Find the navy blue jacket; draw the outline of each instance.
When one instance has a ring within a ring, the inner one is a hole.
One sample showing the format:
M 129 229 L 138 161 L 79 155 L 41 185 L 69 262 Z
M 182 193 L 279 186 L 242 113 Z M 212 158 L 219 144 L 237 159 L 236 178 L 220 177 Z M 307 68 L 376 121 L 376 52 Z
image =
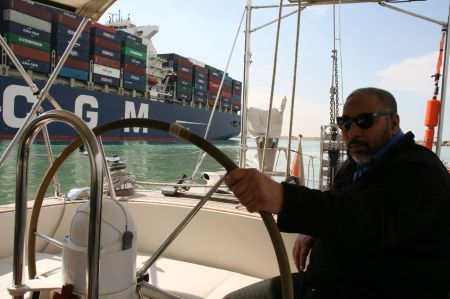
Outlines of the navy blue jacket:
M 443 164 L 435 154 L 424 147 L 415 143 L 413 134 L 409 132 L 372 168 L 353 183 L 352 179 L 356 164 L 349 160 L 343 163 L 334 180 L 333 192 L 323 192 L 283 183 L 285 203 L 277 221 L 281 231 L 308 234 L 318 238 L 312 249 L 307 270 L 307 277 L 313 286 L 329 290 L 343 298 L 442 298 L 450 290 L 450 176 Z

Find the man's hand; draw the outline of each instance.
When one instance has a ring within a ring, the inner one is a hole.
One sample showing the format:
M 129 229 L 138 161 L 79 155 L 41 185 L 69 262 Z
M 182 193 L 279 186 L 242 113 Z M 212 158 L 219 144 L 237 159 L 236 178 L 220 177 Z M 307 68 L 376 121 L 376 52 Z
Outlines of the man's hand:
M 308 235 L 304 235 L 300 234 L 295 243 L 293 249 L 293 256 L 294 262 L 298 270 L 301 271 L 305 270 L 306 265 L 306 261 L 312 247 L 316 239 L 313 237 Z
M 274 181 L 256 169 L 244 169 L 240 168 L 232 171 L 227 175 L 225 182 L 229 188 L 240 201 L 246 207 L 249 212 L 264 211 L 274 214 L 280 213 L 283 205 L 283 188 L 281 184 Z

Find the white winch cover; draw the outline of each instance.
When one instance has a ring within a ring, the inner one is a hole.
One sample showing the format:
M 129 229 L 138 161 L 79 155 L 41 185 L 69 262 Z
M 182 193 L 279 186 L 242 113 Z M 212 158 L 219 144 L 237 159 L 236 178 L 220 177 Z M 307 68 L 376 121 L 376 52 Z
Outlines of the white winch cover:
M 248 131 L 252 136 L 257 137 L 264 137 L 266 133 L 267 124 L 268 110 L 263 110 L 258 108 L 250 107 L 247 112 L 248 122 Z M 276 108 L 272 108 L 270 124 L 268 138 L 279 138 L 281 134 L 283 119 L 283 112 Z
M 102 202 L 102 213 L 100 247 L 99 282 L 99 293 L 101 298 L 116 299 L 134 298 L 136 279 L 137 230 L 135 223 L 130 212 L 120 203 L 109 198 L 103 198 Z M 70 234 L 64 238 L 63 245 L 63 280 L 65 284 L 72 284 L 76 293 L 84 294 L 86 285 L 86 275 L 87 253 L 89 239 L 88 235 L 90 202 L 86 202 L 78 208 L 72 220 L 70 230 Z M 123 250 L 123 236 L 126 231 L 133 233 L 132 241 L 128 249 Z

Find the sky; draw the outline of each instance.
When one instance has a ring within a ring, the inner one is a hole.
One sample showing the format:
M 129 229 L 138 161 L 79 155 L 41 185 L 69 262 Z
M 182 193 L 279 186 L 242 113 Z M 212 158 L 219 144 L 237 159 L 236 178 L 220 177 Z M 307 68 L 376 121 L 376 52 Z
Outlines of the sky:
M 355 89 L 371 86 L 389 90 L 396 98 L 403 131 L 412 131 L 418 140 L 423 139 L 426 101 L 432 97 L 434 89 L 434 78 L 442 33 L 442 26 L 382 7 L 376 3 L 335 5 L 307 7 L 301 14 L 300 44 L 294 105 L 293 134 L 311 137 L 320 136 L 320 126 L 330 124 L 330 91 L 332 76 L 332 50 L 335 44 L 338 52 L 340 103 Z M 159 31 L 152 39 L 158 53 L 176 53 L 186 57 L 191 57 L 225 71 L 229 59 L 228 74 L 235 79 L 243 81 L 244 36 L 245 20 L 239 28 L 247 0 L 197 0 L 193 1 L 117 0 L 101 18 L 99 22 L 107 22 L 109 13 L 119 13 L 125 17 L 129 15 L 135 25 L 159 25 Z M 271 91 L 277 23 L 251 33 L 251 44 L 252 62 L 249 74 L 249 93 L 248 106 L 268 110 Z M 284 112 L 283 135 L 288 135 L 292 88 L 297 16 L 293 15 L 284 19 L 281 23 L 273 101 L 273 107 L 278 109 L 284 95 L 288 100 L 287 107 Z M 447 22 L 450 0 L 429 0 L 391 5 L 443 22 Z M 278 18 L 278 7 L 252 9 L 252 29 Z M 443 140 L 450 140 L 450 102 L 446 101 Z M 253 0 L 253 6 L 272 4 L 277 6 L 279 1 Z M 282 15 L 292 12 L 296 7 L 283 7 Z M 333 26 L 333 10 L 336 17 L 336 26 Z M 237 40 L 233 53 L 232 46 L 237 34 Z M 338 110 L 342 114 L 342 105 Z

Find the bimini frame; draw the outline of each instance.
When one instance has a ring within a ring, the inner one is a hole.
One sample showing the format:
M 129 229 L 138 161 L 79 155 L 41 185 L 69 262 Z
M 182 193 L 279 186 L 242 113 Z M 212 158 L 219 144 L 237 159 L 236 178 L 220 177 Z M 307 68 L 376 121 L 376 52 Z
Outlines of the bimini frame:
M 282 19 L 291 15 L 297 12 L 298 15 L 295 58 L 291 104 L 291 113 L 289 121 L 290 125 L 289 136 L 289 145 L 288 149 L 290 149 L 290 140 L 292 133 L 293 114 L 295 98 L 295 90 L 297 66 L 298 39 L 300 26 L 300 15 L 302 10 L 309 6 L 318 5 L 343 4 L 368 3 L 377 3 L 383 7 L 387 8 L 418 18 L 441 26 L 443 31 L 447 33 L 446 37 L 444 62 L 442 79 L 440 120 L 438 126 L 438 130 L 436 144 L 436 154 L 440 156 L 445 109 L 449 60 L 448 49 L 450 38 L 448 32 L 448 25 L 450 22 L 450 7 L 449 10 L 449 16 L 447 22 L 440 21 L 424 16 L 387 4 L 392 1 L 364 0 L 290 0 L 288 4 L 283 4 L 281 0 L 279 5 L 252 6 L 252 0 L 247 0 L 246 10 L 245 43 L 243 89 L 241 109 L 242 116 L 241 127 L 240 167 L 244 167 L 246 159 L 248 128 L 247 130 L 247 122 L 248 97 L 251 57 L 251 33 L 268 25 L 278 22 L 278 28 Z M 253 9 L 260 9 L 262 8 L 278 8 L 279 12 L 278 19 L 253 29 L 251 21 Z M 272 90 L 275 83 L 278 41 L 277 37 L 275 48 L 274 67 L 272 81 Z M 281 11 L 283 7 L 289 7 L 291 6 L 298 6 L 297 10 L 281 17 Z M 270 111 L 272 110 L 273 92 L 271 92 L 269 111 L 267 119 L 267 128 L 270 127 Z M 291 163 L 290 152 L 288 150 L 286 174 L 286 178 L 290 175 L 289 171 L 289 167 Z M 267 147 L 265 143 L 262 162 L 264 163 L 264 158 Z M 266 129 L 265 140 L 268 140 L 268 129 Z M 420 0 L 409 0 L 411 2 Z

